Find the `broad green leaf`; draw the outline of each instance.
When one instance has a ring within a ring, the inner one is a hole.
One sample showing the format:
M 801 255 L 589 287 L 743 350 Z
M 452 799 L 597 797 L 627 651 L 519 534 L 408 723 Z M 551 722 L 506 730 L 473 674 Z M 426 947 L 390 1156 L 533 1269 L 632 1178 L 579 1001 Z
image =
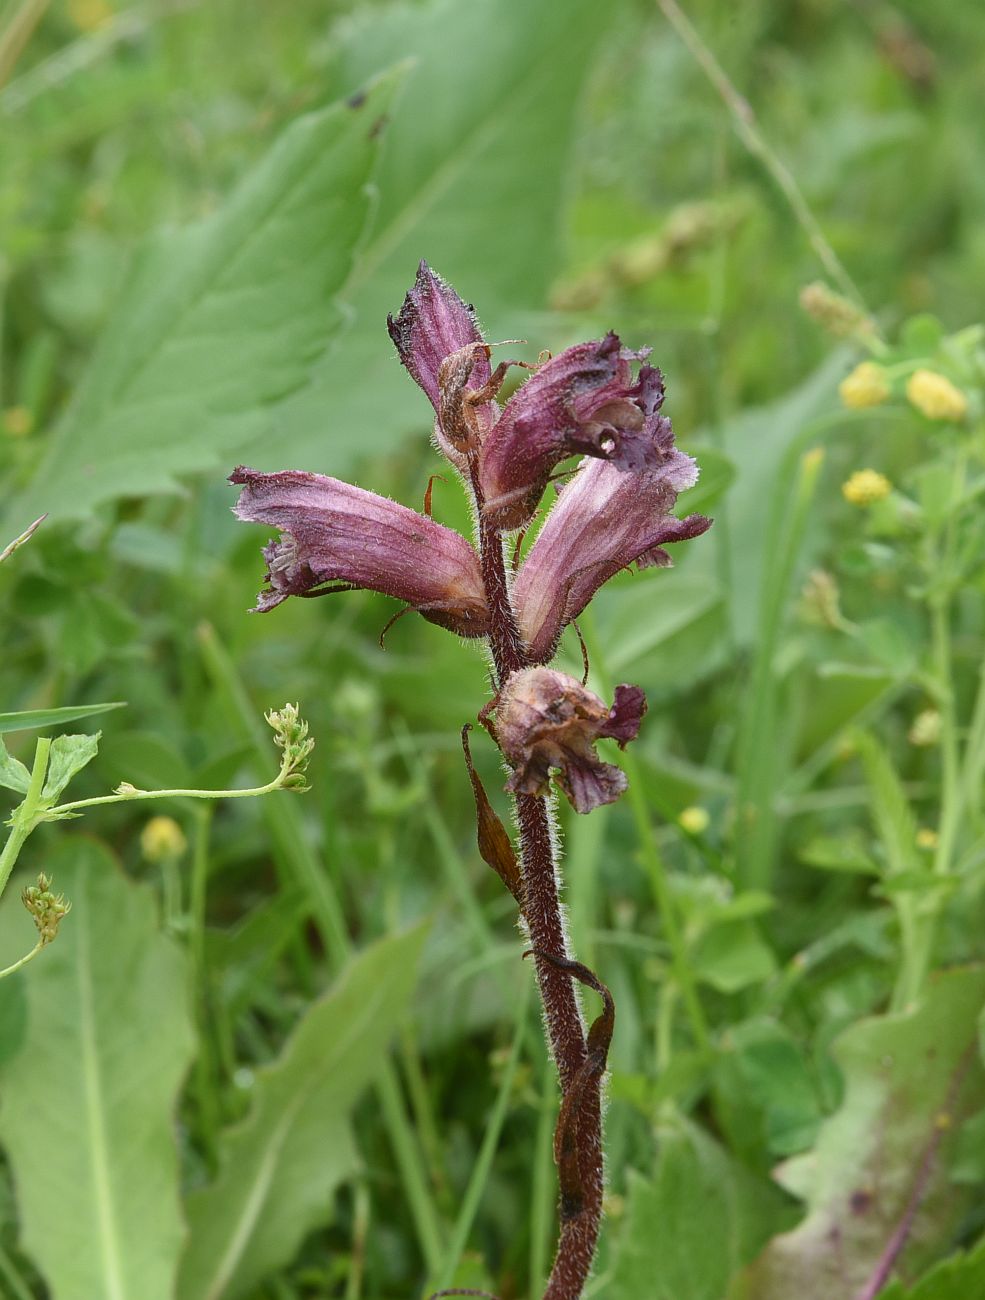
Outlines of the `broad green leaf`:
M 42 804 L 51 807 L 76 774 L 96 756 L 101 732 L 94 735 L 62 735 L 55 738 L 51 746 L 47 774 L 42 794 Z
M 52 435 L 47 454 L 23 500 L 16 502 L 18 518 L 39 500 L 54 518 L 82 517 L 100 502 L 124 495 L 176 490 L 178 475 L 224 463 L 272 428 L 268 406 L 304 383 L 314 358 L 345 319 L 337 297 L 348 276 L 370 205 L 367 189 L 397 75 L 393 72 L 376 82 L 354 106 L 341 103 L 297 119 L 216 214 L 184 230 L 161 233 L 150 241 L 137 263 L 70 410 Z
M 27 1029 L 18 1049 L 0 1064 L 0 1135 L 12 1165 L 19 1207 L 22 1246 L 40 1270 L 56 1300 L 172 1300 L 182 1237 L 174 1111 L 178 1090 L 193 1053 L 186 972 L 183 956 L 159 931 L 151 890 L 127 881 L 107 851 L 89 839 L 63 838 L 46 863 L 55 884 L 73 903 L 55 941 L 13 980 L 23 981 L 27 999 Z M 4 903 L 2 963 L 6 965 L 33 946 L 36 934 L 13 889 Z
M 759 936 L 755 926 L 747 920 L 736 920 L 716 924 L 697 939 L 689 954 L 689 961 L 696 978 L 725 993 L 733 993 L 768 978 L 776 969 L 776 962 L 772 951 Z
M 335 988 L 308 1009 L 277 1061 L 257 1073 L 253 1106 L 246 1120 L 225 1135 L 220 1148 L 220 1173 L 213 1184 L 188 1196 L 187 1208 L 190 1236 L 177 1288 L 183 1300 L 216 1300 L 244 1295 L 272 1270 L 291 1259 L 306 1232 L 325 1219 L 334 1189 L 357 1165 L 347 1117 L 351 1105 L 376 1072 L 391 1035 L 414 989 L 413 973 L 424 936 L 420 929 L 379 942 L 353 961 Z
M 345 295 L 356 313 L 352 328 L 337 337 L 315 371 L 312 384 L 284 406 L 279 441 L 256 452 L 260 468 L 279 469 L 288 463 L 342 475 L 359 455 L 391 446 L 409 431 L 428 437 L 434 417 L 427 400 L 397 363 L 386 330 L 386 314 L 398 310 L 423 256 L 477 308 L 491 339 L 528 337 L 533 360 L 540 348 L 558 349 L 573 340 L 526 314 L 541 309 L 560 258 L 560 229 L 578 110 L 586 78 L 608 30 L 620 20 L 621 0 L 605 5 L 583 0 L 531 5 L 528 0 L 436 0 L 368 8 L 337 31 L 339 87 L 347 94 L 388 62 L 411 55 L 416 60 L 384 143 L 378 178 L 379 210 Z
M 30 784 L 30 771 L 22 762 L 9 754 L 3 742 L 0 738 L 0 785 L 21 794 L 26 794 Z
M 856 1296 L 871 1276 L 892 1235 L 913 1210 L 913 1222 L 898 1269 L 907 1278 L 945 1248 L 962 1210 L 961 1190 L 948 1183 L 946 1152 L 938 1149 L 943 1134 L 957 1129 L 962 1119 L 983 1105 L 985 1082 L 975 1055 L 976 1021 L 985 998 L 985 970 L 967 967 L 943 973 L 934 978 L 922 1003 L 915 1010 L 858 1021 L 837 1040 L 833 1053 L 844 1075 L 844 1102 L 836 1114 L 824 1123 L 814 1150 L 783 1165 L 778 1176 L 785 1187 L 806 1201 L 807 1216 L 794 1231 L 775 1238 L 745 1276 L 740 1294 L 758 1300 L 829 1300 L 833 1296 Z M 912 1201 L 918 1178 L 925 1180 L 919 1203 Z
M 790 1156 L 813 1144 L 823 1115 L 819 1085 L 803 1049 L 780 1023 L 764 1018 L 733 1026 L 726 1036 L 715 1066 L 715 1105 L 717 1122 L 728 1136 L 731 1149 L 750 1164 L 763 1160 L 764 1148 L 771 1156 Z
M 791 1220 L 782 1196 L 766 1182 L 756 1179 L 696 1126 L 682 1123 L 679 1130 L 660 1136 L 656 1168 L 652 1180 L 631 1174 L 625 1225 L 617 1246 L 613 1275 L 604 1295 L 610 1300 L 721 1300 L 733 1272 L 750 1259 L 766 1238 Z
M 974 1300 L 985 1295 L 985 1238 L 971 1251 L 959 1253 L 935 1266 L 912 1287 L 908 1289 L 898 1282 L 892 1283 L 879 1293 L 879 1300 Z
M 124 702 L 113 702 L 99 704 L 61 707 L 8 713 L 0 713 L 0 734 L 19 731 L 45 728 L 78 720 L 126 706 Z
M 867 851 L 858 831 L 851 831 L 839 836 L 815 836 L 800 851 L 799 856 L 801 860 L 817 868 L 833 871 L 872 875 L 880 875 L 880 868 Z

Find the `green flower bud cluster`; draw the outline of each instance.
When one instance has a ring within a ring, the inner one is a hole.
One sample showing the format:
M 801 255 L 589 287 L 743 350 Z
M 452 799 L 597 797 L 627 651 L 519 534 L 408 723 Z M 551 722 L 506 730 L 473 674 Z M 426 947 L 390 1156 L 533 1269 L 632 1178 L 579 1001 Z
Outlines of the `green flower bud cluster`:
M 300 716 L 297 705 L 287 704 L 279 710 L 272 710 L 265 715 L 267 721 L 274 731 L 274 743 L 283 750 L 280 785 L 284 788 L 302 791 L 309 789 L 306 779 L 307 764 L 315 743 L 313 739 L 308 737 L 308 725 Z
M 39 934 L 41 946 L 45 946 L 55 939 L 61 919 L 71 910 L 71 904 L 60 894 L 56 894 L 51 890 L 49 878 L 43 872 L 39 874 L 37 884 L 25 888 L 22 893 L 22 902 L 33 918 Z

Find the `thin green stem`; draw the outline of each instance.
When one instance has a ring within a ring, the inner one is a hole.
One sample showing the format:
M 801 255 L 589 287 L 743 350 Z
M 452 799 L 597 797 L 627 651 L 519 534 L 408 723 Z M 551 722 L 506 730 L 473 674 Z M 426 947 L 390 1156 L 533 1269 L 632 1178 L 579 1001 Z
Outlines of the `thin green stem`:
M 187 798 L 205 800 L 223 800 L 258 797 L 282 789 L 287 770 L 283 767 L 276 778 L 262 786 L 244 789 L 216 790 L 182 788 L 147 791 L 134 789 L 121 791 L 113 794 L 74 801 L 57 806 L 41 814 L 41 820 L 58 820 L 63 814 L 78 811 L 96 806 L 124 802 L 142 802 L 172 798 Z
M 6 978 L 25 966 L 28 963 L 40 952 L 45 945 L 44 941 L 39 939 L 34 948 L 18 960 L 0 971 L 0 979 Z
M 300 812 L 292 801 L 264 801 L 262 806 L 278 862 L 306 893 L 318 931 L 332 966 L 340 970 L 354 954 L 343 911 L 329 875 L 308 842 Z M 414 1220 L 421 1251 L 429 1272 L 437 1272 L 444 1258 L 444 1229 L 432 1195 L 423 1158 L 406 1113 L 395 1068 L 388 1057 L 381 1064 L 375 1086 L 385 1125 L 403 1183 L 407 1205 Z M 197 635 L 206 670 L 223 700 L 231 725 L 252 743 L 260 762 L 266 751 L 266 737 L 256 721 L 256 712 L 233 661 L 211 626 L 202 624 Z
M 556 1194 L 553 1137 L 557 1114 L 556 1091 L 552 1066 L 546 1052 L 542 1055 L 540 1073 L 540 1099 L 535 1140 L 531 1198 L 530 1227 L 530 1267 L 529 1286 L 531 1296 L 542 1292 L 548 1274 Z
M 627 750 L 621 760 L 629 782 L 628 797 L 640 845 L 641 854 L 670 951 L 672 971 L 686 1008 L 694 1040 L 702 1052 L 710 1052 L 712 1045 L 707 1022 L 688 959 L 686 942 L 665 866 L 654 832 L 643 786 L 642 770 L 632 750 Z M 613 687 L 594 634 L 594 616 L 587 610 L 580 622 L 589 650 L 593 671 L 606 698 L 611 697 Z
M 744 888 L 769 889 L 776 830 L 774 805 L 780 746 L 778 696 L 775 663 L 787 600 L 822 462 L 820 453 L 803 451 L 806 442 L 816 437 L 817 427 L 811 426 L 800 434 L 785 456 L 775 486 L 764 553 L 766 559 L 760 603 L 759 633 L 753 662 L 747 708 L 741 721 L 737 757 L 738 778 L 736 817 L 736 875 Z M 794 501 L 788 505 L 788 488 L 794 487 Z
M 468 1183 L 435 1290 L 450 1288 L 467 1243 L 469 1234 L 482 1196 L 485 1190 L 504 1123 L 524 1039 L 531 983 L 527 981 L 517 1007 L 514 1032 L 510 1055 L 504 1068 L 493 1109 L 486 1126 L 484 1138 Z
M 657 0 L 657 4 L 725 104 L 731 116 L 735 131 L 749 152 L 760 161 L 782 193 L 827 273 L 846 296 L 859 305 L 864 305 L 859 291 L 832 247 L 792 174 L 760 132 L 754 111 L 748 101 L 738 92 L 711 50 L 675 0 Z
M 33 766 L 25 798 L 13 814 L 12 827 L 0 857 L 0 896 L 4 891 L 21 849 L 37 823 L 36 816 L 43 790 L 51 745 L 50 738 L 40 738 L 37 742 Z

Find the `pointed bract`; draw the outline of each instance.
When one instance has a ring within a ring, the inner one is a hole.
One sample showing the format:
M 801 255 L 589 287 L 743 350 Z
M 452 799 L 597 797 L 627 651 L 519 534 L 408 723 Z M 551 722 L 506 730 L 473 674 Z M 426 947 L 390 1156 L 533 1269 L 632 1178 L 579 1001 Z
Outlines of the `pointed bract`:
M 630 362 L 644 358 L 648 351 L 633 352 L 623 348 L 617 335 L 610 333 L 602 339 L 573 346 L 546 362 L 508 401 L 498 421 L 483 441 L 480 470 L 486 520 L 504 531 L 519 527 L 529 521 L 557 463 L 573 454 L 582 453 L 599 458 L 629 473 L 655 468 L 674 441 L 669 422 L 658 414 L 665 394 L 661 372 L 644 364 L 634 382 Z
M 679 492 L 695 484 L 698 470 L 692 459 L 663 439 L 661 448 L 655 447 L 654 466 L 637 473 L 627 473 L 606 462 L 586 458 L 560 493 L 517 575 L 513 593 L 520 627 L 532 661 L 543 664 L 553 656 L 563 629 L 583 611 L 596 592 L 613 575 L 635 562 L 639 568 L 672 563 L 662 545 L 695 537 L 706 531 L 712 521 L 698 514 L 678 519 L 672 513 Z
M 485 343 L 474 312 L 445 281 L 422 260 L 414 283 L 396 317 L 388 316 L 387 327 L 403 364 L 427 396 L 437 415 L 435 432 L 440 448 L 457 464 L 469 438 L 471 424 L 479 434 L 492 424 L 498 411 L 491 400 L 476 404 L 466 403 L 467 395 L 483 389 L 490 381 L 489 347 Z
M 406 507 L 368 491 L 330 477 L 297 471 L 266 474 L 240 466 L 229 480 L 244 487 L 233 513 L 242 520 L 272 525 L 283 535 L 264 549 L 269 589 L 259 595 L 256 610 L 266 612 L 290 596 L 314 595 L 326 582 L 373 590 L 406 602 L 430 621 L 466 637 L 482 636 L 488 632 L 488 618 L 478 558 L 472 546 L 461 535 Z
M 627 787 L 627 779 L 619 767 L 600 761 L 594 751 L 594 742 L 603 737 L 615 738 L 621 747 L 636 737 L 647 704 L 641 688 L 622 685 L 616 688 L 614 706 L 609 710 L 600 698 L 569 675 L 540 666 L 514 673 L 502 690 L 496 706 L 496 732 L 502 751 L 515 770 L 505 788 L 516 793 L 542 795 L 547 792 L 551 769 L 558 770 L 556 780 L 578 813 L 585 813 L 602 804 L 613 802 Z

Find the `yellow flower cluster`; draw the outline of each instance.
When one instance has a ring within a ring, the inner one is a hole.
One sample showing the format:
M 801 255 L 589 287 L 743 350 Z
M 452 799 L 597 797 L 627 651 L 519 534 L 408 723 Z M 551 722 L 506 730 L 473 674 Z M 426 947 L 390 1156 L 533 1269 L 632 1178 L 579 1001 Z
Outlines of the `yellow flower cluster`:
M 856 471 L 842 486 L 842 494 L 848 503 L 861 507 L 866 507 L 886 498 L 892 490 L 892 485 L 886 476 L 875 470 L 867 468 Z
M 891 391 L 889 380 L 884 369 L 876 363 L 867 361 L 859 364 L 841 383 L 838 391 L 844 406 L 850 409 L 861 409 L 878 405 L 887 400 Z
M 959 421 L 966 415 L 968 404 L 965 394 L 943 375 L 926 369 L 918 369 L 910 377 L 906 385 L 906 397 L 927 419 L 938 420 Z

